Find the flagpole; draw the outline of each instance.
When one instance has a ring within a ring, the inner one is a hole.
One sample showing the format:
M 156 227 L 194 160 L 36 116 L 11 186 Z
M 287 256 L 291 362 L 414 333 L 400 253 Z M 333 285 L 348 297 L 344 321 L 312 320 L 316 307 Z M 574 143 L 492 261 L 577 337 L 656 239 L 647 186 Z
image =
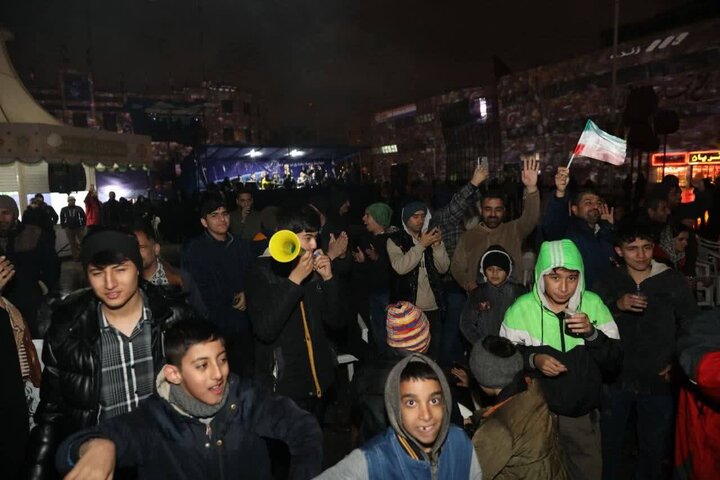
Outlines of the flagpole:
M 566 168 L 570 168 L 571 165 L 575 157 L 575 154 L 574 151 L 570 158 Z

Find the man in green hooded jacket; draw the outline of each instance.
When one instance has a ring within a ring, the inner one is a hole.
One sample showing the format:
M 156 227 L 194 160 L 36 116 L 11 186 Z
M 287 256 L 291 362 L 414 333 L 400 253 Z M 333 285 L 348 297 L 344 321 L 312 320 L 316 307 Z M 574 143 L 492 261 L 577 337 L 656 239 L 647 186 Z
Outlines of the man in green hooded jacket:
M 585 290 L 583 260 L 573 241 L 563 240 L 542 243 L 535 269 L 535 285 L 532 291 L 518 298 L 505 315 L 499 334 L 519 346 L 526 369 L 538 379 L 550 409 L 556 419 L 561 446 L 565 454 L 569 477 L 573 479 L 601 479 L 602 467 L 598 408 L 600 401 L 603 376 L 614 374 L 620 367 L 622 360 L 618 329 L 610 312 L 598 295 Z

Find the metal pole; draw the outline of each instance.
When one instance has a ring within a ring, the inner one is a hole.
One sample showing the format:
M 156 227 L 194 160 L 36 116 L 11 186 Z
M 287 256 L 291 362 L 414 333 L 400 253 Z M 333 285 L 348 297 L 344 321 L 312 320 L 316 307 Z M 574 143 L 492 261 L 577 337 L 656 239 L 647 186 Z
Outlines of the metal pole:
M 661 181 L 663 177 L 664 179 L 666 162 L 667 148 L 667 134 L 666 134 L 664 139 L 663 158 L 662 174 L 661 179 Z
M 616 100 L 615 96 L 617 79 L 617 59 L 618 47 L 619 25 L 619 16 L 620 0 L 614 0 L 614 21 L 613 42 L 612 65 L 611 90 L 611 97 L 610 99 L 611 115 L 614 121 L 616 114 Z

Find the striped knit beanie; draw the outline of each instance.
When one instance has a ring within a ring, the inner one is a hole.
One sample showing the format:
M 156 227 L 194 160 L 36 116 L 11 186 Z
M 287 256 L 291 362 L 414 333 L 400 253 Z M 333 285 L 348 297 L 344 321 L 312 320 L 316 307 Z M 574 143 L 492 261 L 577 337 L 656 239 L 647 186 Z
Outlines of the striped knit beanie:
M 431 338 L 430 333 L 429 322 L 424 314 L 421 310 L 411 303 L 406 301 L 401 301 L 388 307 L 386 324 L 387 338 L 387 343 L 390 347 L 414 352 L 423 353 L 427 351 Z

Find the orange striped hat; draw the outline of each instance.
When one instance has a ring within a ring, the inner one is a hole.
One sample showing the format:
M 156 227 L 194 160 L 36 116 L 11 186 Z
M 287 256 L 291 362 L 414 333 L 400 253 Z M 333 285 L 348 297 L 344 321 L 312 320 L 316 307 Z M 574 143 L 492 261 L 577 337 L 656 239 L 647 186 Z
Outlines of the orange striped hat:
M 426 316 L 421 310 L 411 303 L 406 301 L 400 301 L 388 307 L 386 321 L 387 343 L 390 347 L 420 353 L 425 353 L 428 349 L 431 337 L 430 333 L 429 322 Z

